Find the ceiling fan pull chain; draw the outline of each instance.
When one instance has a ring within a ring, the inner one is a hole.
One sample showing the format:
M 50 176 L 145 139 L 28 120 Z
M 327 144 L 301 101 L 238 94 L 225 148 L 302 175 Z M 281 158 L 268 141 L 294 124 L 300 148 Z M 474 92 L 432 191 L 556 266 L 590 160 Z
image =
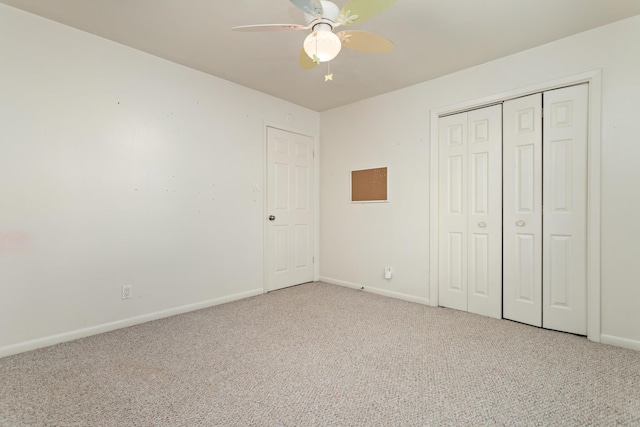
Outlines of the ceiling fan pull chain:
M 327 64 L 328 68 L 327 75 L 325 75 L 325 82 L 329 81 L 333 81 L 333 74 L 331 73 L 330 66 L 330 61 L 328 61 Z

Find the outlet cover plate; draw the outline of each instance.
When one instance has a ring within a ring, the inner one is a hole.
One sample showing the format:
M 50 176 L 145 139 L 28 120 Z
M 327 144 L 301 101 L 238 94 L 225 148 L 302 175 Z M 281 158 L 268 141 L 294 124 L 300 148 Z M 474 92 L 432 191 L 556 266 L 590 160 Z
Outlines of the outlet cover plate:
M 126 285 L 122 286 L 122 300 L 130 299 L 131 297 L 131 285 Z

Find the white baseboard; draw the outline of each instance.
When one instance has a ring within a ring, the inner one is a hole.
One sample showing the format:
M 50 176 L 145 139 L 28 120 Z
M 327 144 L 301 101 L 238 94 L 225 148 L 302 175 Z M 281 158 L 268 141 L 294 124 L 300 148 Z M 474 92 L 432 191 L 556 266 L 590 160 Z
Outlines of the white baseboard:
M 90 336 L 136 325 L 197 310 L 243 299 L 254 296 L 260 295 L 264 293 L 263 288 L 240 293 L 196 303 L 173 308 L 133 317 L 90 327 L 36 339 L 6 346 L 0 348 L 0 358 L 34 350 L 41 348 Z
M 605 344 L 621 347 L 638 351 L 640 351 L 640 341 L 609 335 L 601 334 L 600 339 L 601 337 L 600 343 Z
M 429 299 L 418 297 L 411 295 L 368 286 L 340 280 L 322 276 L 320 276 L 318 281 L 364 291 L 384 296 L 402 300 L 421 304 L 425 305 L 429 305 Z

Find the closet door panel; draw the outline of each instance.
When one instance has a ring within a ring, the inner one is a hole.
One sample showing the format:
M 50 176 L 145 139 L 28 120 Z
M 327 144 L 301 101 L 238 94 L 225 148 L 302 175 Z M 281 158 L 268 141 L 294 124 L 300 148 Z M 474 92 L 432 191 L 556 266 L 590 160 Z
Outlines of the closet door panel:
M 543 327 L 579 334 L 586 335 L 586 200 L 588 92 L 587 84 L 544 92 L 544 134 L 543 145 L 544 159 L 543 182 L 544 187 L 543 240 Z
M 504 112 L 503 171 L 504 210 L 503 215 L 503 314 L 504 318 L 542 327 L 542 93 L 507 101 L 503 105 Z
M 469 202 L 469 212 L 467 218 L 467 229 L 469 234 L 468 251 L 468 311 L 486 316 L 502 318 L 502 175 L 501 171 L 502 155 L 502 105 L 494 106 L 468 112 Z
M 468 177 L 467 166 L 467 112 L 439 119 L 439 264 L 438 268 L 439 284 L 439 305 L 460 310 L 467 310 L 467 254 L 468 250 L 467 235 L 467 183 Z

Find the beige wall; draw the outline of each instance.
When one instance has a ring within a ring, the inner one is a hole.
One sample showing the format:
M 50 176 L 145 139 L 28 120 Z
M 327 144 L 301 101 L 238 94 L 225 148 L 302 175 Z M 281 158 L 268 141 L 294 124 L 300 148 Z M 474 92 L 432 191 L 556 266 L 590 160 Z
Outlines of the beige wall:
M 635 17 L 540 47 L 398 91 L 321 113 L 321 279 L 350 286 L 364 286 L 375 292 L 423 302 L 429 300 L 429 177 L 430 111 L 598 69 L 602 69 L 602 310 L 601 323 L 603 341 L 640 349 L 640 284 L 638 268 L 640 229 L 635 219 L 640 206 L 637 187 L 640 183 L 640 126 L 640 56 L 631 41 L 640 39 L 640 17 Z M 348 176 L 350 169 L 388 166 L 390 171 L 390 204 L 349 204 Z M 392 280 L 385 280 L 382 275 L 385 265 L 393 266 L 396 274 Z
M 263 191 L 253 192 L 254 180 L 264 189 L 264 160 L 263 135 L 265 122 L 284 125 L 316 136 L 319 132 L 319 114 L 283 101 L 0 4 L 0 318 L 0 356 L 191 309 L 263 292 Z M 133 299 L 121 301 L 121 285 L 132 284 Z

